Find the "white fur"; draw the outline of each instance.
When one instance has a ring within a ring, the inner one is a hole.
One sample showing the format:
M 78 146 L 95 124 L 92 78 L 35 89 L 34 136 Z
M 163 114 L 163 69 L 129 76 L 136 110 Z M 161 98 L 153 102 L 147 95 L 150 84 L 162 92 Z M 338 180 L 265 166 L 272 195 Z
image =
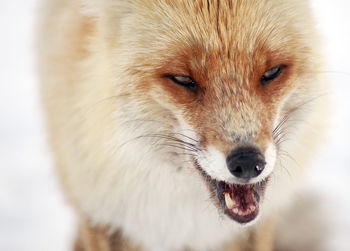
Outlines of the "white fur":
M 213 146 L 209 146 L 206 150 L 200 152 L 197 158 L 198 162 L 205 172 L 213 179 L 220 181 L 224 181 L 230 183 L 234 183 L 239 184 L 243 182 L 236 178 L 229 172 L 226 161 L 226 157 L 223 153 L 219 151 Z M 266 166 L 261 175 L 248 181 L 252 184 L 259 182 L 267 178 L 272 172 L 275 165 L 276 159 L 276 150 L 274 145 L 271 143 L 265 152 Z
M 85 20 L 80 20 L 78 7 L 70 6 L 73 1 L 49 1 L 50 8 L 45 12 L 47 16 L 42 22 L 45 26 L 41 61 L 43 86 L 53 143 L 61 176 L 67 193 L 84 217 L 96 224 L 110 226 L 115 229 L 121 229 L 126 236 L 150 250 L 178 250 L 186 247 L 201 250 L 211 248 L 215 250 L 216 246 L 237 236 L 237 232 L 242 232 L 241 226 L 220 213 L 211 201 L 209 191 L 201 175 L 191 164 L 186 156 L 182 158 L 180 154 L 185 153 L 165 145 L 167 140 L 161 140 L 150 137 L 137 138 L 138 136 L 161 133 L 170 135 L 179 132 L 184 133 L 197 140 L 196 132 L 185 124 L 181 114 L 176 114 L 171 107 L 156 102 L 165 95 L 161 92 L 152 89 L 150 93 L 133 97 L 135 92 L 132 84 L 136 81 L 133 74 L 125 74 L 139 54 L 149 57 L 155 62 L 160 62 L 166 55 L 160 53 L 159 60 L 155 58 L 157 54 L 155 48 L 165 50 L 168 36 L 158 42 L 150 35 L 159 36 L 156 29 L 163 31 L 164 27 L 157 25 L 144 27 L 145 20 L 139 17 L 144 16 L 150 18 L 148 7 L 143 5 L 143 1 L 136 1 L 144 10 L 143 15 L 129 15 L 129 8 L 132 1 L 85 1 L 84 14 L 96 16 L 100 13 L 97 32 L 87 47 L 91 54 L 85 61 L 81 62 L 82 55 L 74 55 L 80 49 L 80 40 L 73 36 L 80 32 L 77 26 Z M 271 181 L 267 189 L 263 213 L 272 214 L 272 209 L 290 200 L 289 191 L 293 181 L 288 174 L 297 175 L 301 168 L 291 160 L 284 160 L 282 164 L 289 168 L 287 173 L 279 162 L 276 163 L 276 151 L 271 144 L 265 152 L 267 165 L 262 175 L 251 182 L 256 182 L 271 174 Z M 309 158 L 310 149 L 316 137 L 300 122 L 299 117 L 290 117 L 290 130 L 294 132 L 292 142 L 286 142 L 280 147 L 297 159 L 304 161 Z M 214 147 L 210 146 L 197 155 L 198 162 L 212 178 L 233 183 L 237 182 L 229 172 L 226 166 L 226 156 Z M 309 80 L 301 79 L 303 84 L 298 93 L 291 93 L 286 104 L 291 108 L 310 98 L 310 93 L 314 93 L 313 88 L 307 85 Z M 318 115 L 307 117 L 311 127 L 319 124 L 323 119 L 323 106 L 318 104 Z M 243 126 L 229 129 L 242 135 L 247 127 Z M 143 67 L 144 72 L 153 70 L 153 65 Z M 299 26 L 303 27 L 308 23 L 301 19 Z M 108 47 L 115 42 L 116 48 L 112 49 Z M 284 1 L 277 1 L 275 5 L 280 5 Z M 302 125 L 296 129 L 293 123 Z M 249 109 L 242 103 L 242 109 Z M 116 17 L 126 15 L 123 19 Z M 56 30 L 61 31 L 58 37 Z M 115 95 L 115 99 L 107 99 Z M 231 111 L 233 106 L 226 108 Z M 319 83 L 313 87 L 319 88 Z M 295 1 L 288 1 L 289 5 Z M 111 4 L 116 8 L 109 8 Z
M 134 241 L 141 244 L 149 250 L 179 250 L 190 243 L 189 247 L 198 250 L 213 248 L 230 239 L 240 230 L 241 226 L 220 213 L 209 198 L 209 191 L 199 173 L 192 168 L 185 167 L 179 171 L 178 167 L 182 164 L 173 160 L 168 160 L 169 156 L 160 157 L 158 153 L 148 147 L 149 142 L 146 140 L 135 143 L 126 144 L 122 152 L 124 159 L 129 159 L 129 163 L 120 163 L 120 158 L 116 159 L 115 167 L 110 166 L 100 178 L 102 182 L 93 187 L 89 187 L 79 198 L 87 214 L 92 216 L 96 224 L 108 224 L 115 228 L 122 226 L 124 234 L 132 237 Z M 123 164 L 123 169 L 129 170 L 123 173 L 117 167 Z M 129 137 L 134 137 L 130 131 Z M 96 174 L 89 178 L 94 179 Z
M 229 171 L 227 167 L 226 161 L 226 157 L 222 152 L 218 151 L 215 147 L 211 146 L 210 146 L 205 150 L 203 151 L 198 155 L 197 160 L 199 164 L 208 175 L 213 179 L 221 181 L 225 181 L 229 183 L 233 183 L 237 182 L 237 180 Z

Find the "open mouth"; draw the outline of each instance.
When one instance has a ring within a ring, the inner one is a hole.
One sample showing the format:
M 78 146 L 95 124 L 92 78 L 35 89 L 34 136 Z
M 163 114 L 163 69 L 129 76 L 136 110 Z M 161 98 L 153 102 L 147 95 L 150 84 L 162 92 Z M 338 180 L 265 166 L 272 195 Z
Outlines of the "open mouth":
M 216 189 L 217 194 L 220 204 L 224 211 L 224 213 L 232 219 L 240 223 L 247 223 L 255 219 L 259 212 L 259 207 L 260 197 L 263 195 L 267 181 L 268 180 L 254 184 L 241 185 L 237 184 L 229 184 L 225 182 L 221 181 L 213 181 Z
M 269 180 L 269 176 L 266 179 L 254 184 L 231 184 L 223 181 L 219 181 L 211 178 L 201 167 L 196 161 L 195 163 L 197 168 L 203 176 L 208 186 L 210 191 L 217 196 L 218 200 L 216 202 L 217 206 L 222 209 L 225 214 L 229 217 L 237 222 L 242 224 L 250 222 L 254 220 L 258 216 L 260 207 L 260 203 L 261 199 L 264 195 L 267 184 Z

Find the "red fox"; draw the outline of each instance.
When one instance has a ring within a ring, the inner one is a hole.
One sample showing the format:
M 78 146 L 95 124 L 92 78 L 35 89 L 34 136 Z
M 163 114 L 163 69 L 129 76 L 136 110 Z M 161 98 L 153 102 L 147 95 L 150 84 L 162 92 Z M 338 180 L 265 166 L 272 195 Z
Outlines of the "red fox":
M 323 97 L 326 87 L 318 73 L 322 67 L 318 38 L 312 20 L 308 1 L 301 0 L 50 0 L 43 5 L 39 41 L 39 61 L 41 86 L 52 147 L 61 181 L 67 197 L 79 216 L 80 225 L 75 247 L 75 251 L 150 250 L 199 250 L 268 251 L 276 250 L 278 216 L 292 201 L 293 192 L 325 129 L 327 102 Z

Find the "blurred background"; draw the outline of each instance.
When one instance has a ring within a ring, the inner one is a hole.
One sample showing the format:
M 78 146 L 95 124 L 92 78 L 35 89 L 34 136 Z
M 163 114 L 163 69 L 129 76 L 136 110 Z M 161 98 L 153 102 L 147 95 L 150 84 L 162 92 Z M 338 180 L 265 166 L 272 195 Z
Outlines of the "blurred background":
M 75 219 L 69 207 L 62 196 L 55 174 L 49 149 L 47 145 L 38 92 L 38 86 L 35 70 L 35 54 L 34 49 L 35 27 L 39 0 L 1 0 L 0 15 L 0 176 L 0 251 L 68 251 L 75 233 Z M 346 0 L 313 0 L 312 4 L 317 24 L 324 40 L 327 65 L 325 77 L 329 78 L 333 86 L 330 95 L 335 104 L 334 118 L 331 122 L 330 139 L 315 162 L 312 180 L 308 189 L 316 194 L 321 194 L 324 199 L 322 206 L 327 211 L 332 223 L 329 227 L 333 230 L 328 237 L 328 251 L 350 251 L 350 124 L 350 2 Z

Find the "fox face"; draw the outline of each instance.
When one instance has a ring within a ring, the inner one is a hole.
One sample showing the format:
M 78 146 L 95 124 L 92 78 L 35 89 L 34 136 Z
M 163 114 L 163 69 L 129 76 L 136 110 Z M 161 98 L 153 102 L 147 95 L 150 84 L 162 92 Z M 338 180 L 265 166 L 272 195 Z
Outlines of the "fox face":
M 153 104 L 154 109 L 163 111 L 164 129 L 161 137 L 167 144 L 177 148 L 177 159 L 189 158 L 190 166 L 199 171 L 213 196 L 213 203 L 228 216 L 237 222 L 246 223 L 254 220 L 259 213 L 259 203 L 269 179 L 279 157 L 279 151 L 283 136 L 289 129 L 286 122 L 291 118 L 298 106 L 305 101 L 300 93 L 309 89 L 309 74 L 313 66 L 312 32 L 310 22 L 304 11 L 307 4 L 299 0 L 292 4 L 284 1 L 172 1 L 153 1 L 147 4 L 141 4 L 137 1 L 131 5 L 138 14 L 133 16 L 126 14 L 125 23 L 121 25 L 121 38 L 119 46 L 124 49 L 124 68 L 126 73 L 133 77 L 132 95 L 143 104 Z M 133 22 L 132 30 L 128 24 L 128 20 Z M 152 116 L 152 108 L 146 113 Z M 288 9 L 288 15 L 283 11 Z M 123 30 L 126 35 L 123 40 Z
M 322 62 L 307 0 L 51 0 L 44 3 L 38 46 L 39 74 L 51 145 L 56 158 L 56 164 L 64 191 L 80 217 L 82 238 L 87 245 L 95 243 L 96 236 L 124 238 L 126 242 L 146 250 L 219 250 L 227 244 L 240 244 L 240 237 L 250 233 L 251 228 L 245 229 L 240 225 L 255 223 L 260 216 L 264 223 L 254 226 L 254 231 L 265 232 L 263 225 L 293 202 L 293 192 L 303 171 L 327 127 L 327 98 L 321 100 L 328 88 L 321 74 Z M 112 248 L 120 242 L 110 239 Z M 252 247 L 251 238 L 244 241 Z M 90 227 L 98 231 L 90 233 Z

